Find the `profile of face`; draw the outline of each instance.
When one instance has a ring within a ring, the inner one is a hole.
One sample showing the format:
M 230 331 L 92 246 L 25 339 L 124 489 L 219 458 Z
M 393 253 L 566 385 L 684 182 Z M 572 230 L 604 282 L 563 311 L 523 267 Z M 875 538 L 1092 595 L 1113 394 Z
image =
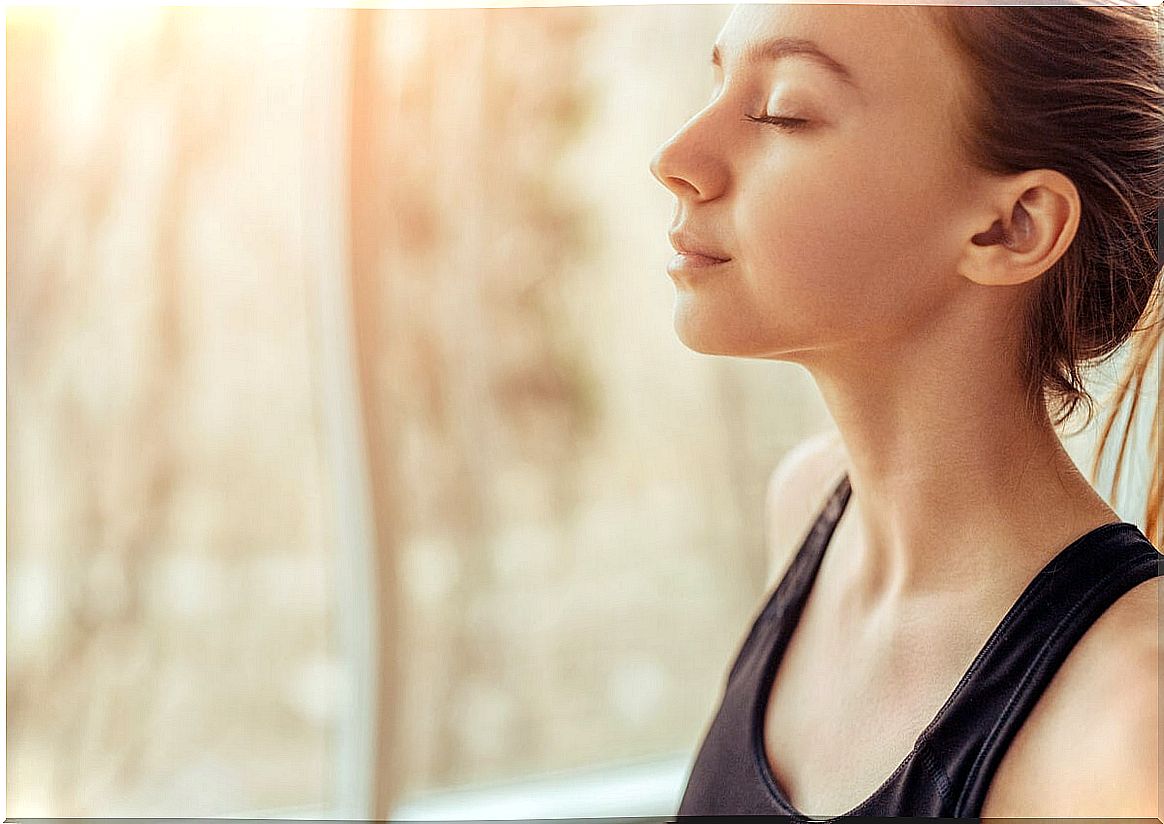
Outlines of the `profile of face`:
M 967 281 L 958 274 L 958 256 L 966 242 L 964 217 L 977 174 L 957 146 L 954 129 L 967 79 L 959 59 L 930 16 L 936 9 L 914 6 L 822 5 L 745 5 L 734 8 L 716 40 L 710 71 L 715 83 L 711 99 L 659 148 L 651 162 L 651 172 L 677 199 L 671 235 L 676 248 L 725 260 L 711 265 L 699 257 L 677 258 L 668 269 L 676 288 L 675 329 L 682 343 L 698 352 L 808 362 L 822 352 L 888 352 L 905 345 L 954 311 Z

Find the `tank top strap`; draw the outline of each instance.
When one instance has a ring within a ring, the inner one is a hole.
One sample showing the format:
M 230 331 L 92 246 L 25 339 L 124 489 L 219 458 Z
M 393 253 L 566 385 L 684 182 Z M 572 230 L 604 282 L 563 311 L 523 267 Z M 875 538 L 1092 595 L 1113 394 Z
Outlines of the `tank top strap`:
M 934 722 L 918 741 L 937 768 L 950 798 L 955 798 L 954 817 L 977 817 L 996 770 L 1006 750 L 1071 649 L 1103 612 L 1124 594 L 1145 581 L 1164 574 L 1164 558 L 1133 523 L 1117 522 L 1097 527 L 1063 549 L 1033 579 L 996 628 Z
M 776 631 L 790 633 L 804 607 L 821 564 L 826 549 L 851 496 L 851 485 L 846 472 L 819 510 L 788 568 L 755 618 L 748 634 L 740 647 L 727 678 L 728 683 L 735 679 L 741 669 L 747 665 L 762 666 L 761 656 L 756 656 L 758 636 Z

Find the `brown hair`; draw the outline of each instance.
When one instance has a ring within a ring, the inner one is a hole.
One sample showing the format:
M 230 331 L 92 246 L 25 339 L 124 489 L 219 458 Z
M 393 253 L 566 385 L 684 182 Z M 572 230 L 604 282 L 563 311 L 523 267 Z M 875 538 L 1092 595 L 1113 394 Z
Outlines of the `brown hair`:
M 1134 341 L 1130 366 L 1120 385 L 1091 470 L 1095 484 L 1100 460 L 1126 396 L 1133 397 L 1117 461 L 1122 463 L 1144 379 L 1160 340 L 1160 263 L 1156 237 L 1164 175 L 1164 100 L 1159 7 L 1068 6 L 940 7 L 937 20 L 965 59 L 971 80 L 957 134 L 970 162 L 993 173 L 1010 174 L 1038 168 L 1055 169 L 1073 180 L 1082 202 L 1078 231 L 1066 252 L 1036 283 L 1026 307 L 1021 339 L 1022 367 L 1031 411 L 1047 410 L 1058 427 L 1082 405 L 1088 426 L 1095 416 L 1094 401 L 1083 384 L 1082 367 L 1103 363 L 1131 337 Z M 1161 546 L 1159 461 L 1155 461 L 1144 530 L 1155 545 Z M 1158 433 L 1153 426 L 1151 450 L 1158 450 Z M 1112 495 L 1114 499 L 1120 475 L 1117 465 Z

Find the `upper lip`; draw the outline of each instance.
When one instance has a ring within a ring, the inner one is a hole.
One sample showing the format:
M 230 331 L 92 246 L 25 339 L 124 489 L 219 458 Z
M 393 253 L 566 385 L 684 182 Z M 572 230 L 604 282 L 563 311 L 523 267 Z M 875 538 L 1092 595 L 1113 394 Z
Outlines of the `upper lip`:
M 711 246 L 696 238 L 688 231 L 680 229 L 669 233 L 670 242 L 676 251 L 684 254 L 697 255 L 725 261 L 730 259 L 730 257 L 716 250 Z

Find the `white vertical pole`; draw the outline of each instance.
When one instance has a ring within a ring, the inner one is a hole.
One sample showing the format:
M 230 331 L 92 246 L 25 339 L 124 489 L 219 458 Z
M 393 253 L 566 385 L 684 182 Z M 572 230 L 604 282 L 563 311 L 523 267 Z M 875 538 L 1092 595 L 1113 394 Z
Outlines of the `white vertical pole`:
M 349 263 L 348 180 L 347 172 L 351 19 L 348 9 L 305 9 L 310 17 L 305 45 L 304 118 L 305 140 L 302 196 L 305 268 L 313 279 L 318 302 L 318 368 L 327 477 L 335 527 L 335 625 L 347 675 L 341 697 L 336 758 L 336 816 L 348 819 L 371 819 L 376 709 L 375 675 L 378 664 L 375 612 L 372 499 L 354 353 L 354 328 L 347 267 Z

